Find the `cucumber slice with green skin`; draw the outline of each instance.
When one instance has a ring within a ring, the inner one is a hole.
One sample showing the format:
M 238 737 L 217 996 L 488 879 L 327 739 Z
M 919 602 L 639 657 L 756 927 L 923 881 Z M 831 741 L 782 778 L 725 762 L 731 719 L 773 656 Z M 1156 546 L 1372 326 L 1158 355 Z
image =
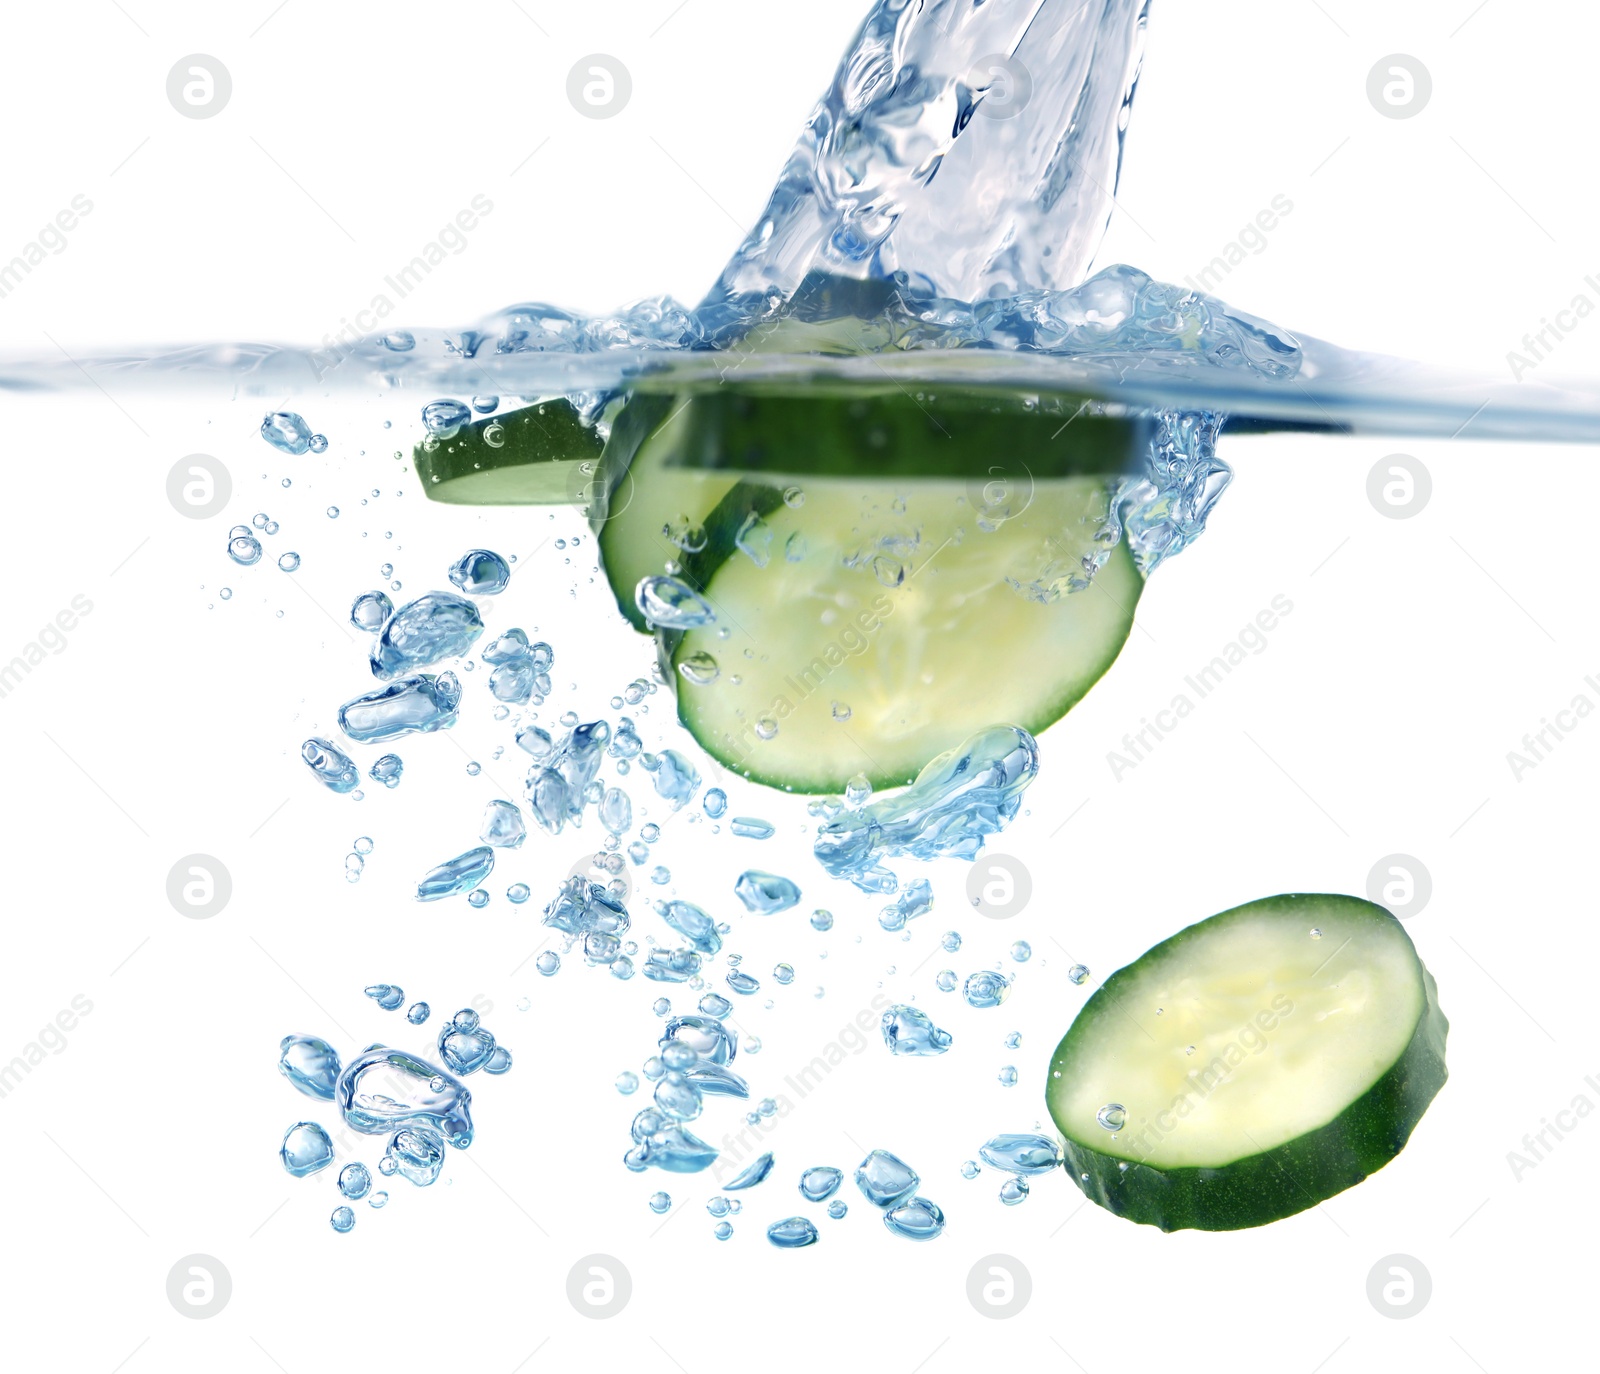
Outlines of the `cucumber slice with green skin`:
M 1445 1080 L 1446 1023 L 1435 986 L 1402 926 L 1387 910 L 1361 899 L 1335 895 L 1285 895 L 1253 902 L 1190 926 L 1111 976 L 1087 1003 L 1052 1056 L 1046 1101 L 1063 1139 L 1067 1168 L 1089 1198 L 1116 1214 L 1164 1229 L 1230 1230 L 1258 1226 L 1304 1211 L 1366 1178 L 1396 1156 Z
M 427 498 L 444 503 L 480 506 L 573 504 L 584 502 L 594 479 L 603 444 L 596 430 L 565 400 L 550 400 L 506 414 L 487 417 L 463 426 L 451 439 L 416 446 L 413 460 Z
M 718 617 L 714 624 L 661 639 L 677 690 L 680 719 L 711 756 L 755 781 L 801 793 L 838 793 L 859 772 L 879 788 L 908 784 L 930 759 L 995 723 L 1015 725 L 1037 734 L 1068 711 L 1112 664 L 1126 639 L 1144 583 L 1125 547 L 1095 543 L 1106 509 L 1106 478 L 1074 477 L 1036 482 L 1018 513 L 984 528 L 963 481 L 803 479 L 802 497 L 757 502 L 754 492 L 779 488 L 747 480 L 732 487 L 707 525 L 707 550 L 685 566 Z M 1043 600 L 1025 595 L 1012 581 L 1033 585 L 1049 573 L 1078 572 L 1084 551 L 1106 559 L 1089 588 Z M 701 685 L 681 670 L 705 677 L 703 655 L 717 661 L 716 681 Z
M 791 384 L 730 385 L 695 393 L 636 393 L 621 413 L 602 461 L 602 488 L 610 497 L 595 521 L 601 558 L 619 609 L 636 629 L 649 631 L 634 601 L 640 579 L 661 574 L 669 563 L 685 563 L 685 549 L 667 533 L 699 529 L 741 477 L 755 476 L 778 484 L 832 476 L 967 482 L 974 494 L 1005 483 L 1022 491 L 1037 482 L 1087 475 L 1113 475 L 1133 469 L 1149 453 L 1150 422 L 1144 417 L 1110 416 L 1088 410 L 1077 396 L 1029 396 L 972 388 L 913 394 L 895 386 L 817 387 L 798 390 Z

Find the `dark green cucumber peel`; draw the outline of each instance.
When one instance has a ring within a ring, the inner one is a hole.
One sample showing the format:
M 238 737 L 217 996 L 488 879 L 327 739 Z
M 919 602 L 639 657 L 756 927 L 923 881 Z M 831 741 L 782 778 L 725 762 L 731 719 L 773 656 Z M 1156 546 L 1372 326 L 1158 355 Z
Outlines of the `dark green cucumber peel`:
M 1448 1079 L 1444 1053 L 1449 1024 L 1439 1005 L 1435 981 L 1418 959 L 1425 1003 L 1409 1042 L 1373 1085 L 1323 1125 L 1282 1144 L 1214 1167 L 1159 1167 L 1110 1154 L 1075 1138 L 1061 1121 L 1053 1099 L 1050 1107 L 1061 1133 L 1066 1168 L 1088 1198 L 1117 1215 L 1162 1229 L 1234 1230 L 1260 1226 L 1299 1213 L 1359 1183 L 1392 1161 L 1403 1149 L 1424 1112 Z M 1272 905 L 1324 901 L 1328 898 L 1291 895 L 1249 904 L 1189 927 L 1108 978 L 1083 1009 L 1052 1057 L 1052 1066 L 1071 1062 L 1075 1037 L 1092 1032 L 1098 1019 L 1112 1016 L 1128 1026 L 1126 1007 L 1121 1005 L 1122 986 L 1143 962 L 1181 948 L 1184 941 L 1214 922 Z M 1334 899 L 1371 908 L 1375 918 L 1399 925 L 1390 913 L 1358 898 Z
M 597 432 L 567 400 L 548 400 L 505 414 L 486 417 L 464 426 L 451 439 L 439 441 L 431 450 L 420 444 L 414 449 L 414 464 L 427 498 L 449 504 L 481 505 L 564 504 L 583 500 L 593 467 L 601 458 L 602 443 Z M 497 444 L 485 437 L 493 427 L 498 427 Z
M 1110 416 L 1085 408 L 1080 397 L 1043 397 L 1031 404 L 1016 396 L 974 389 L 940 390 L 919 397 L 900 387 L 813 388 L 806 391 L 731 386 L 694 395 L 680 419 L 668 466 L 807 477 L 833 476 L 980 479 L 1029 474 L 1036 479 L 1124 473 L 1147 457 L 1152 426 L 1145 417 Z

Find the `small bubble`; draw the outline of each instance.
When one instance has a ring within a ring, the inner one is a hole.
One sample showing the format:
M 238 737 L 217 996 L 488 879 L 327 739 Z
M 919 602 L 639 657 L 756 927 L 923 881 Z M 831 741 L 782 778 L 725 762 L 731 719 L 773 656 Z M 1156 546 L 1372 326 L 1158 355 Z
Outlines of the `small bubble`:
M 326 511 L 327 517 L 331 519 L 338 519 L 340 512 L 338 506 L 329 506 Z
M 1010 1206 L 1016 1206 L 1026 1200 L 1029 1192 L 1028 1183 L 1024 1178 L 1013 1177 L 1006 1180 L 999 1191 L 999 1197 L 1003 1204 Z
M 1075 964 L 1068 970 L 1068 978 L 1073 984 L 1081 986 L 1086 983 L 1090 975 L 1089 969 L 1081 964 Z
M 1101 1127 L 1111 1132 L 1117 1132 L 1123 1129 L 1126 1124 L 1126 1109 L 1119 1103 L 1108 1103 L 1100 1108 L 1096 1114 L 1096 1120 Z
M 623 1095 L 632 1095 L 639 1087 L 639 1077 L 631 1071 L 623 1071 L 616 1076 L 615 1085 L 618 1092 Z

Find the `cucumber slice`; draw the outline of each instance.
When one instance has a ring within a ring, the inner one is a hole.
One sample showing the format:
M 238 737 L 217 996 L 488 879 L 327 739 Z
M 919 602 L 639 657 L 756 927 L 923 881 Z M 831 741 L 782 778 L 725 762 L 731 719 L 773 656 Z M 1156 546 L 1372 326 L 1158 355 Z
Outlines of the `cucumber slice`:
M 1086 1004 L 1052 1057 L 1047 1106 L 1064 1138 L 1066 1166 L 1089 1198 L 1118 1215 L 1163 1229 L 1229 1230 L 1257 1226 L 1298 1213 L 1362 1181 L 1396 1156 L 1445 1080 L 1446 1023 L 1435 986 L 1401 924 L 1383 908 L 1347 895 L 1285 895 L 1249 903 L 1189 927 L 1112 975 Z
M 860 772 L 877 788 L 908 784 L 930 759 L 995 723 L 1039 733 L 1076 703 L 1112 664 L 1128 635 L 1143 581 L 1125 547 L 1097 543 L 1107 509 L 1106 478 L 1070 477 L 1037 482 L 1008 518 L 992 520 L 974 505 L 971 482 L 804 479 L 798 488 L 749 479 L 733 485 L 706 522 L 707 549 L 684 563 L 684 573 L 716 610 L 717 623 L 660 640 L 677 688 L 680 719 L 710 755 L 753 780 L 802 793 L 838 793 Z M 1084 554 L 1105 560 L 1088 588 L 1065 595 L 1059 583 L 1081 573 Z M 706 683 L 708 659 L 716 663 L 716 680 Z
M 413 460 L 427 498 L 444 503 L 479 506 L 572 504 L 584 502 L 603 449 L 599 435 L 567 400 L 550 400 L 503 415 L 487 417 L 462 427 L 453 438 L 416 446 Z
M 830 386 L 802 389 L 774 383 L 687 393 L 636 392 L 620 415 L 602 461 L 602 487 L 609 499 L 595 521 L 601 558 L 620 612 L 639 630 L 648 630 L 634 600 L 639 580 L 686 561 L 685 534 L 696 533 L 741 477 L 754 475 L 779 483 L 826 476 L 961 481 L 974 488 L 1008 483 L 1020 491 L 1041 480 L 1127 472 L 1149 453 L 1149 419 L 1096 412 L 1076 396 L 1029 396 L 972 388 L 913 394 L 897 386 Z M 680 575 L 701 590 L 687 570 Z

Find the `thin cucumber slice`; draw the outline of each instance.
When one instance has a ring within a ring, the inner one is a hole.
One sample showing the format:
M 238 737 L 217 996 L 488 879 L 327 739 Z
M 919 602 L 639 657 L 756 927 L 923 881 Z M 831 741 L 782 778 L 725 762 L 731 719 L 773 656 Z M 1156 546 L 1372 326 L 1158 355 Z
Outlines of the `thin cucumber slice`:
M 1403 927 L 1387 910 L 1361 899 L 1336 895 L 1285 895 L 1252 902 L 1188 927 L 1111 976 L 1084 1007 L 1052 1057 L 1046 1101 L 1064 1140 L 1066 1166 L 1089 1198 L 1118 1215 L 1165 1229 L 1229 1230 L 1257 1226 L 1303 1211 L 1363 1180 L 1397 1155 L 1446 1079 L 1445 1044 L 1448 1027 L 1433 983 Z
M 503 415 L 490 416 L 462 427 L 453 438 L 418 445 L 413 453 L 416 468 L 427 498 L 444 503 L 476 506 L 582 504 L 595 476 L 603 445 L 598 434 L 567 400 L 550 400 Z
M 806 479 L 796 488 L 745 480 L 730 488 L 706 526 L 708 545 L 684 570 L 716 612 L 716 623 L 661 639 L 677 687 L 680 719 L 706 750 L 727 766 L 761 783 L 801 793 L 838 793 L 859 772 L 879 788 L 909 783 L 930 759 L 988 727 L 1008 723 L 1038 734 L 1077 702 L 1114 661 L 1129 632 L 1143 582 L 1124 546 L 1099 543 L 1107 510 L 1106 478 L 1076 477 L 1039 482 L 1009 505 L 981 507 L 964 481 Z M 1082 576 L 1084 556 L 1105 560 L 1088 587 L 1068 594 L 1064 583 Z
M 969 388 L 913 393 L 893 385 L 797 388 L 793 383 L 748 387 L 731 384 L 698 393 L 636 393 L 620 415 L 602 461 L 602 485 L 609 497 L 596 523 L 601 558 L 620 612 L 639 630 L 647 630 L 634 598 L 640 579 L 660 574 L 699 548 L 698 534 L 710 514 L 743 476 L 795 482 L 822 477 L 962 481 L 980 501 L 986 489 L 1025 492 L 1037 482 L 1087 475 L 1112 475 L 1133 469 L 1149 452 L 1149 420 L 1097 412 L 1075 396 L 1033 395 Z

